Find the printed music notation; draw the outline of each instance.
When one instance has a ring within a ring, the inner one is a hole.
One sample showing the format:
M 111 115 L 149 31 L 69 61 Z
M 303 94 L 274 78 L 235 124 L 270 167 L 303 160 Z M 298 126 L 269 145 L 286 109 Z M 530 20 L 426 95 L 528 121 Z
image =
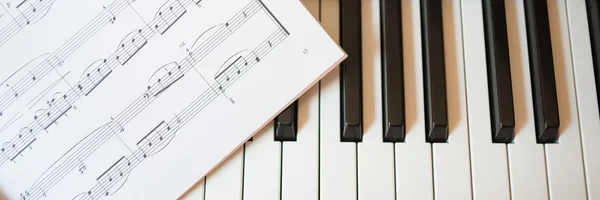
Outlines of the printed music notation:
M 54 123 L 69 110 L 74 107 L 71 105 L 76 102 L 82 95 L 87 96 L 106 78 L 111 74 L 116 67 L 125 65 L 131 59 L 140 51 L 157 32 L 148 26 L 132 31 L 122 39 L 116 47 L 113 54 L 105 58 L 95 61 L 89 65 L 79 81 L 74 88 L 64 93 L 63 98 L 52 98 L 53 103 L 56 99 L 58 102 L 52 104 L 48 104 L 48 108 L 39 110 L 40 115 L 33 116 L 33 120 L 29 125 L 31 131 L 28 139 L 33 141 L 33 136 L 39 132 L 45 130 Z M 2 110 L 8 107 L 19 98 L 21 94 L 27 92 L 41 78 L 52 71 L 57 66 L 62 66 L 63 61 L 57 58 L 53 58 L 46 57 L 50 54 L 45 54 L 36 58 L 19 69 L 15 74 L 20 73 L 25 75 L 15 84 L 7 83 L 15 77 L 11 76 L 2 84 L 10 89 L 0 99 L 0 117 L 6 114 Z M 161 14 L 164 10 L 168 10 L 168 14 L 163 14 L 151 21 L 162 27 L 168 27 L 177 21 L 172 19 L 180 18 L 186 11 L 182 4 L 178 1 L 169 1 L 164 3 L 160 10 L 156 12 Z M 22 72 L 22 69 L 35 62 L 33 61 L 38 61 L 39 65 L 32 71 Z M 10 143 L 3 144 L 6 146 L 13 146 L 1 148 L 0 154 L 10 148 L 17 148 L 14 140 Z M 109 19 L 114 21 L 114 11 L 107 9 L 113 17 Z M 0 158 L 0 166 L 6 161 Z M 168 28 L 164 28 L 160 30 L 163 34 Z M 12 161 L 17 156 L 16 155 L 8 160 Z M 45 117 L 43 111 L 48 111 Z M 59 112 L 50 112 L 52 109 Z M 28 147 L 23 145 L 22 150 Z
M 282 3 L 276 0 L 105 0 L 85 3 L 90 10 L 73 12 L 74 0 L 0 0 L 0 57 L 0 80 L 0 199 L 132 199 L 132 195 L 144 199 L 174 199 L 222 159 L 225 153 L 241 142 L 283 104 L 313 83 L 346 56 L 298 1 Z M 290 91 L 275 98 L 272 103 L 262 102 L 260 98 L 274 88 Z M 62 27 L 66 30 L 51 30 L 52 34 L 44 34 L 41 27 Z M 220 133 L 226 121 L 241 122 Z M 66 23 L 59 20 L 67 18 L 77 23 Z M 21 35 L 35 36 L 28 41 Z M 176 171 L 164 174 L 167 169 Z M 282 85 L 272 86 L 273 81 Z M 64 18 L 56 17 L 61 12 Z
M 51 9 L 53 4 L 57 0 L 8 0 L 6 1 L 0 1 L 0 5 L 5 12 L 2 14 L 0 14 L 0 47 L 25 27 L 35 24 L 43 18 Z
M 10 161 L 14 161 L 18 156 L 23 155 L 23 151 L 29 148 L 37 139 L 37 135 L 45 131 L 54 124 L 69 111 L 74 108 L 74 103 L 82 97 L 88 95 L 113 72 L 113 69 L 123 64 L 148 41 L 142 38 L 149 38 L 150 35 L 143 36 L 142 34 L 150 31 L 133 31 L 131 37 L 127 37 L 119 44 L 129 44 L 126 48 L 118 47 L 114 54 L 107 59 L 103 59 L 93 62 L 82 76 L 80 81 L 75 87 L 56 98 L 52 98 L 48 108 L 38 111 L 27 127 L 24 127 L 22 131 L 10 141 L 0 146 L 0 167 Z M 144 108 L 149 105 L 162 93 L 175 83 L 193 68 L 197 63 L 201 61 L 221 43 L 234 33 L 258 12 L 261 10 L 260 4 L 254 2 L 249 4 L 229 20 L 221 25 L 212 27 L 211 29 L 216 29 L 209 38 L 198 44 L 192 47 L 193 48 L 181 61 L 168 64 L 160 68 L 165 69 L 162 74 L 153 76 L 155 81 L 149 83 L 144 93 L 131 106 L 134 112 L 142 112 L 136 108 Z M 124 117 L 122 124 L 124 124 L 139 113 L 123 113 L 114 117 L 118 120 Z M 167 67 L 171 67 L 167 71 Z
M 182 60 L 178 62 L 171 62 L 160 67 L 149 80 L 149 84 L 137 99 L 109 122 L 95 130 L 79 142 L 44 172 L 30 188 L 22 193 L 21 199 L 37 199 L 43 197 L 68 174 L 74 172 L 83 173 L 87 168 L 85 162 L 93 153 L 97 151 L 111 138 L 121 134 L 126 134 L 126 126 L 148 106 L 167 90 L 180 80 L 210 53 L 262 10 L 266 14 L 267 9 L 257 1 L 253 0 L 229 20 L 221 25 L 210 27 L 215 29 L 210 37 L 199 44 L 195 44 Z M 289 32 L 280 24 L 276 24 L 277 29 L 252 50 L 244 50 L 234 54 L 237 59 L 225 61 L 226 68 L 218 70 L 218 75 L 213 78 L 213 83 L 209 85 L 209 89 L 204 92 L 185 109 L 168 122 L 163 121 L 136 143 L 137 150 L 127 157 L 122 157 L 104 173 L 97 178 L 98 184 L 87 192 L 81 194 L 79 198 L 86 199 L 91 198 L 96 199 L 105 194 L 113 194 L 111 188 L 122 184 L 116 184 L 134 168 L 146 158 L 154 155 L 167 146 L 181 126 L 183 126 L 221 94 L 247 71 L 255 65 L 288 36 Z M 112 72 L 112 68 L 107 66 L 116 66 L 123 63 L 115 61 L 113 65 L 109 64 L 104 59 L 91 64 L 89 72 L 82 77 L 83 82 L 88 80 L 89 84 L 81 84 L 68 95 L 64 95 L 53 103 L 49 109 L 57 110 L 56 115 L 50 114 L 35 119 L 35 128 L 24 128 L 23 133 L 2 148 L 0 160 L 0 165 L 13 160 L 30 147 L 37 139 L 36 134 L 46 129 L 73 107 L 71 103 L 90 92 Z
M 128 7 L 136 0 L 116 0 L 108 6 L 104 6 L 102 12 L 55 51 L 35 58 L 20 69 L 27 67 L 32 69 L 25 71 L 18 70 L 3 82 L 10 90 L 0 94 L 0 117 L 10 115 L 4 111 L 12 106 L 23 94 L 28 92 L 42 79 L 63 65 L 67 58 L 104 28 L 108 24 L 113 24 L 117 20 L 117 16 Z M 139 51 L 143 48 L 146 44 L 156 33 L 163 34 L 181 18 L 187 11 L 186 7 L 195 3 L 192 1 L 168 0 L 156 12 L 156 16 L 143 27 L 132 31 L 129 35 L 125 36 L 111 56 L 101 60 L 105 68 L 115 68 L 117 64 L 124 65 Z M 13 30 L 8 28 L 0 30 L 0 43 L 4 33 Z M 32 63 L 36 63 L 36 66 L 27 66 Z M 41 1 L 51 3 L 51 0 L 45 0 Z M 33 61 L 40 60 L 38 63 Z M 96 62 L 91 65 L 99 63 Z
M 118 161 L 97 178 L 97 184 L 87 191 L 79 194 L 73 199 L 96 199 L 116 193 L 126 182 L 129 174 L 147 158 L 157 154 L 163 149 L 167 147 L 174 138 L 178 130 L 198 114 L 202 109 L 208 105 L 221 94 L 211 89 L 203 93 L 183 110 L 168 122 L 162 121 L 140 140 L 136 145 L 137 149 L 129 155 L 121 157 Z M 232 64 L 241 64 L 240 68 L 222 71 L 227 74 L 231 74 L 229 78 L 220 78 L 211 88 L 218 86 L 223 90 L 234 83 L 242 74 L 258 63 L 276 46 L 286 38 L 287 34 L 280 30 L 276 30 L 268 39 L 246 56 L 239 60 L 234 61 Z

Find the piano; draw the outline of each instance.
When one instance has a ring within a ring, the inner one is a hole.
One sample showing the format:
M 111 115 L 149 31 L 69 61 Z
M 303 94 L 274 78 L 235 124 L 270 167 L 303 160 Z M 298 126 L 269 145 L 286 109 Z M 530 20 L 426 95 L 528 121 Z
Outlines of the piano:
M 348 54 L 349 58 L 299 98 L 231 156 L 183 195 L 181 199 L 218 200 L 468 200 L 600 200 L 600 115 L 598 110 L 600 86 L 600 2 L 592 0 L 302 0 L 303 4 L 326 31 Z

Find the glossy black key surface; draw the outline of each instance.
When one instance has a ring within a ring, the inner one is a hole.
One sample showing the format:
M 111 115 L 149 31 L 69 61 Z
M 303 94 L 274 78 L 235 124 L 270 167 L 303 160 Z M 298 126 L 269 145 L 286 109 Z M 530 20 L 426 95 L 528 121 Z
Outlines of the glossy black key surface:
M 349 56 L 340 64 L 341 98 L 341 141 L 346 142 L 361 142 L 362 138 L 363 128 L 362 123 L 363 119 L 362 92 L 362 55 L 361 32 L 361 4 L 360 0 L 340 0 L 340 40 L 341 46 Z
M 557 141 L 559 136 L 558 132 L 560 124 L 555 78 L 551 39 L 547 6 L 546 0 L 525 0 L 525 12 L 528 47 L 533 95 L 534 119 L 536 130 L 537 143 L 552 143 Z
M 297 128 L 298 120 L 297 122 L 298 116 L 297 118 L 298 110 L 297 101 L 289 106 L 276 117 L 274 121 L 274 127 L 275 125 L 274 134 L 274 141 L 297 141 Z
M 423 51 L 424 95 L 425 102 L 426 142 L 446 142 L 448 138 L 448 123 L 447 104 L 446 89 L 445 66 L 444 44 L 443 37 L 443 30 L 442 9 L 441 0 L 421 0 L 421 27 Z
M 586 4 L 590 37 L 592 50 L 593 60 L 595 79 L 598 104 L 600 105 L 600 3 L 596 0 L 586 0 Z
M 380 0 L 381 19 L 381 31 L 382 73 L 383 117 L 383 142 L 404 142 L 405 136 L 404 82 L 403 75 L 403 62 L 402 39 L 401 1 L 395 0 Z
M 484 27 L 486 48 L 488 81 L 490 104 L 491 123 L 492 133 L 492 142 L 497 143 L 509 143 L 513 141 L 514 137 L 514 129 L 515 123 L 510 63 L 507 33 L 505 9 L 504 0 L 483 0 L 483 5 Z

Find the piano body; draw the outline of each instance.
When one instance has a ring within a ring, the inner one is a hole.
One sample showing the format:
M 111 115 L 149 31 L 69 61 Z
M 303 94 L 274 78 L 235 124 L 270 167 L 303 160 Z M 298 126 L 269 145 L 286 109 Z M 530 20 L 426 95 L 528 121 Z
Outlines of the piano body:
M 301 0 L 326 30 L 349 54 L 349 58 L 284 111 L 272 122 L 184 195 L 182 199 L 219 200 L 452 200 L 600 200 L 600 115 L 598 110 L 600 82 L 600 2 L 593 0 Z

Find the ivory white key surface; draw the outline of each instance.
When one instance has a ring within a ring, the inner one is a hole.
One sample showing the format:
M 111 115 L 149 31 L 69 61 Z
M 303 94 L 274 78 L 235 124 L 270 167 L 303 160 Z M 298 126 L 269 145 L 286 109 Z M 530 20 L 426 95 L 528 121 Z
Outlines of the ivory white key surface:
M 244 183 L 243 200 L 278 200 L 280 196 L 281 158 L 281 142 L 275 141 L 274 138 L 274 131 L 273 122 L 270 122 L 258 133 L 254 136 L 252 141 L 248 141 L 245 145 L 244 174 Z
M 350 142 L 340 142 L 340 90 L 339 65 L 335 69 L 328 73 L 321 81 L 320 124 L 320 190 L 320 199 L 356 199 L 357 178 L 356 147 L 356 143 Z M 321 23 L 323 27 L 333 40 L 339 43 L 339 27 L 340 23 L 339 14 L 339 0 L 321 0 L 322 10 Z
M 293 142 L 284 142 L 282 149 L 283 153 L 282 162 L 282 181 L 281 188 L 282 200 L 301 200 L 318 199 L 319 179 L 318 181 L 319 165 L 319 125 L 319 102 L 318 96 L 319 88 L 317 84 L 298 99 L 298 132 L 297 141 Z
M 485 44 L 483 28 L 482 4 L 480 0 L 462 0 L 462 16 L 464 48 L 464 58 L 466 82 L 466 94 L 468 109 L 468 119 L 470 143 L 473 195 L 473 199 L 499 200 L 506 200 L 510 199 L 510 190 L 508 172 L 506 145 L 501 143 L 492 143 L 491 132 L 486 63 Z
M 298 101 L 298 132 L 297 141 L 293 142 L 284 142 L 282 149 L 282 173 L 281 194 L 282 200 L 303 200 L 318 199 L 319 179 L 319 163 L 319 87 L 318 83 L 301 96 Z M 319 0 L 301 0 L 316 20 L 320 19 L 319 11 L 320 9 Z
M 452 200 L 457 199 L 466 200 L 471 199 L 471 179 L 469 147 L 468 139 L 469 136 L 465 95 L 465 86 L 463 56 L 463 43 L 461 25 L 461 1 L 442 1 L 442 10 L 444 38 L 446 79 L 448 113 L 449 137 L 447 143 L 433 143 L 433 171 L 435 200 Z M 475 3 L 466 1 L 463 5 L 468 6 Z M 471 32 L 470 27 L 465 27 L 464 32 Z M 466 41 L 471 41 L 475 38 L 467 38 Z
M 557 200 L 586 199 L 586 191 L 580 135 L 575 88 L 573 77 L 573 73 L 569 32 L 566 11 L 566 6 L 564 0 L 548 0 L 548 9 L 554 64 L 556 85 L 558 100 L 560 124 L 559 133 L 559 138 L 557 143 L 545 145 L 550 200 Z
M 589 33 L 588 20 L 586 12 L 586 4 L 585 0 L 565 0 L 569 27 L 573 65 L 573 71 L 575 79 L 575 84 L 580 128 L 584 162 L 585 174 L 588 197 L 589 200 L 595 200 L 600 199 L 600 134 L 597 133 L 600 129 L 600 123 L 597 100 L 593 64 L 592 57 L 591 42 Z
M 431 145 L 425 141 L 424 112 L 423 81 L 422 67 L 420 6 L 419 0 L 402 1 L 402 32 L 404 40 L 403 45 L 405 73 L 404 79 L 405 83 L 406 123 L 406 137 L 404 143 L 395 143 L 395 150 L 396 186 L 396 193 L 397 199 L 417 199 L 422 200 L 433 199 L 433 193 L 431 153 Z
M 203 178 L 196 184 L 187 192 L 183 195 L 181 197 L 182 200 L 204 200 L 205 179 Z
M 511 194 L 513 200 L 544 200 L 548 199 L 548 192 L 545 161 L 544 146 L 536 142 L 536 134 L 534 124 L 534 115 L 532 97 L 532 92 L 527 40 L 525 25 L 524 5 L 522 0 L 506 0 L 505 2 L 507 29 L 512 80 L 512 85 L 515 120 L 515 137 L 513 142 L 507 145 L 508 151 Z
M 205 176 L 206 182 L 203 184 L 207 184 L 204 189 L 205 196 L 204 200 L 235 200 L 242 199 L 243 177 L 243 162 L 245 145 L 238 149 L 215 169 L 209 174 Z
M 380 34 L 380 8 L 379 1 L 362 0 L 362 34 L 363 40 L 362 44 L 363 60 L 363 110 L 364 130 L 363 141 L 358 143 L 358 200 L 369 200 L 373 199 L 384 200 L 395 200 L 394 194 L 395 188 L 394 183 L 395 179 L 394 175 L 394 148 L 393 143 L 383 142 L 382 111 L 381 45 Z

